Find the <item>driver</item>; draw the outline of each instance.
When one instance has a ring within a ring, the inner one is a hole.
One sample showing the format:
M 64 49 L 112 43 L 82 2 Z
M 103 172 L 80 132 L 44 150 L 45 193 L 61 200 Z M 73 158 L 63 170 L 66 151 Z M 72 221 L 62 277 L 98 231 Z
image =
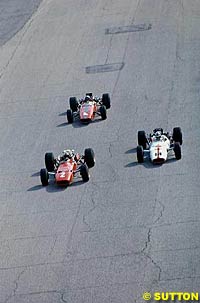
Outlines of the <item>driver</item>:
M 156 130 L 158 129 L 154 130 L 152 137 L 153 140 L 156 141 L 164 141 L 168 140 L 168 134 L 163 133 L 163 130 L 162 129 L 158 130 Z
M 88 95 L 87 94 L 84 100 L 84 102 L 87 102 L 92 100 L 90 96 Z
M 155 129 L 154 131 L 153 129 L 153 134 L 150 134 L 150 141 L 158 141 L 162 140 L 163 134 L 162 136 L 162 131 L 159 129 Z
M 93 100 L 92 99 L 89 95 L 86 95 L 86 97 L 82 99 L 80 99 L 80 104 L 86 103 Z
M 156 131 L 154 135 L 157 141 L 159 141 L 160 140 L 162 135 L 161 131 Z
M 56 159 L 56 166 L 57 166 L 63 161 L 68 161 L 66 160 L 71 159 L 75 156 L 74 151 L 75 150 L 68 149 L 66 150 L 65 150 L 61 153 L 63 154 L 58 155 Z

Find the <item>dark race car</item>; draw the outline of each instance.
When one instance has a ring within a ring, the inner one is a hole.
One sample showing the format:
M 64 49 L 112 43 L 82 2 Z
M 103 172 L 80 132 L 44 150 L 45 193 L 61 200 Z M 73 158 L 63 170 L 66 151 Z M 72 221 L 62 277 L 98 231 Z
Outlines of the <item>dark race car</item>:
M 101 116 L 102 120 L 108 119 L 107 118 L 107 111 L 111 106 L 111 102 L 110 97 L 108 93 L 104 93 L 101 98 L 95 97 L 94 97 L 92 93 L 87 93 L 85 98 L 79 100 L 75 97 L 70 97 L 69 100 L 70 109 L 67 110 L 67 119 L 68 123 L 73 123 L 75 119 L 79 119 L 82 123 L 86 123 L 87 124 L 92 121 L 95 117 L 96 116 Z
M 45 153 L 45 164 L 46 168 L 42 168 L 40 171 L 40 176 L 41 182 L 43 186 L 47 186 L 49 183 L 49 179 L 54 180 L 57 185 L 66 186 L 72 183 L 72 182 L 79 172 L 81 176 L 83 181 L 85 182 L 89 181 L 90 176 L 89 173 L 89 169 L 95 165 L 95 160 L 94 151 L 90 148 L 86 148 L 83 156 L 77 153 L 75 154 L 73 150 L 64 150 L 62 154 L 55 159 L 53 153 Z

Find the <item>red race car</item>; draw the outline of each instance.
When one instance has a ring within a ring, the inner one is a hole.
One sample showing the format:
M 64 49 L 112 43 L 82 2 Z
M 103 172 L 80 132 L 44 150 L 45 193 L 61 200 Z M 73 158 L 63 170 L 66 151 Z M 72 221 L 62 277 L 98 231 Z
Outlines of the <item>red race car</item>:
M 78 101 L 76 97 L 70 97 L 69 99 L 70 109 L 67 110 L 67 119 L 68 123 L 73 123 L 74 119 L 79 118 L 82 123 L 86 123 L 87 124 L 94 119 L 96 115 L 101 116 L 102 120 L 105 120 L 107 117 L 107 111 L 111 106 L 111 102 L 110 97 L 108 93 L 104 93 L 101 98 L 95 97 L 94 98 L 92 93 L 87 93 L 85 98 L 79 100 Z
M 63 186 L 67 186 L 72 183 L 73 179 L 79 172 L 84 182 L 89 181 L 89 169 L 95 165 L 95 160 L 94 151 L 90 148 L 86 148 L 83 155 L 76 153 L 75 155 L 74 150 L 64 150 L 62 154 L 55 159 L 53 153 L 49 153 L 49 152 L 45 154 L 45 166 L 47 167 L 40 170 L 40 176 L 41 182 L 43 186 L 47 186 L 49 184 L 49 180 L 52 179 L 54 180 L 56 184 Z

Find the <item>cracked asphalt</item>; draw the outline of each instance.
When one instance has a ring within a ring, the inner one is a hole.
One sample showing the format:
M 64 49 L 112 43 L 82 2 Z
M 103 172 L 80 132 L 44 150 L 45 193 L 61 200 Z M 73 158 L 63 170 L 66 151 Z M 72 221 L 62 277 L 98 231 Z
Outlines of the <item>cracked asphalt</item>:
M 17 12 L 17 16 L 27 16 L 15 25 L 10 23 L 12 34 L 1 29 L 0 66 L 0 136 L 1 140 L 0 159 L 0 303 L 50 303 L 61 302 L 122 303 L 143 302 L 142 292 L 167 291 L 200 292 L 199 235 L 200 230 L 199 207 L 199 152 L 200 132 L 199 121 L 200 105 L 199 101 L 200 39 L 200 5 L 198 0 L 123 0 L 68 0 L 43 0 L 38 7 L 39 1 L 33 1 L 26 5 L 24 1 L 2 1 L 4 7 L 1 11 L 2 20 L 6 20 L 8 12 Z M 69 147 L 83 153 L 85 147 L 92 147 L 96 155 L 96 165 L 91 171 L 91 180 L 84 185 L 79 178 L 67 190 L 51 185 L 44 189 L 40 184 L 39 171 L 44 165 L 44 153 L 50 150 L 56 154 Z M 181 126 L 183 131 L 182 159 L 178 162 L 172 158 L 163 166 L 153 166 L 147 162 L 139 165 L 136 160 L 137 131 L 143 129 L 149 132 L 157 126 L 170 131 L 176 126 Z M 90 90 L 97 96 L 108 91 L 113 99 L 106 122 L 98 119 L 86 127 L 76 123 L 69 125 L 65 122 L 69 96 L 81 97 Z M 107 64 L 115 66 L 120 63 L 124 67 L 118 70 L 114 68 L 109 72 L 86 73 L 86 68 Z M 132 31 L 134 25 L 139 28 L 143 25 L 147 30 Z M 112 30 L 120 27 L 121 32 Z

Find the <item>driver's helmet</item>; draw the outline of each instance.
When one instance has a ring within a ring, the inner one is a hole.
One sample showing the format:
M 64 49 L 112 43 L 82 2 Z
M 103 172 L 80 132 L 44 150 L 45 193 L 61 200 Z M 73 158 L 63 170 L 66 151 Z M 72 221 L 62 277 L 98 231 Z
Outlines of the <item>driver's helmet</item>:
M 154 134 L 158 131 L 162 132 L 160 133 L 163 134 L 163 129 L 161 128 L 155 128 L 153 131 Z
M 91 100 L 91 97 L 87 95 L 86 96 L 84 101 L 87 102 Z
M 158 140 L 161 138 L 162 132 L 160 131 L 156 131 L 155 134 L 155 138 Z
M 73 150 L 68 149 L 63 151 L 63 155 L 69 158 L 72 158 L 73 156 Z

